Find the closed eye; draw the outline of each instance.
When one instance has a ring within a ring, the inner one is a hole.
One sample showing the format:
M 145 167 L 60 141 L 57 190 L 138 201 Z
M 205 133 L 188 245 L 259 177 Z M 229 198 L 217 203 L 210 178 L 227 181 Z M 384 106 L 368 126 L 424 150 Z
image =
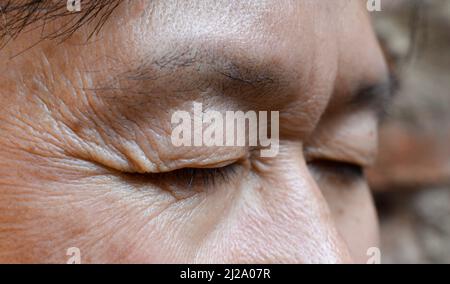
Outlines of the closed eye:
M 319 159 L 308 162 L 308 166 L 315 176 L 319 178 L 324 178 L 333 179 L 342 183 L 346 183 L 351 182 L 358 180 L 363 180 L 365 177 L 364 170 L 363 166 L 353 163 L 336 161 L 332 160 Z
M 237 163 L 234 163 L 223 167 L 207 168 L 190 168 L 188 167 L 162 173 L 156 173 L 136 174 L 138 173 L 125 174 L 128 178 L 132 178 L 141 182 L 152 183 L 164 187 L 175 187 L 179 189 L 199 191 L 207 188 L 211 188 L 230 183 L 233 180 L 242 172 L 241 165 Z

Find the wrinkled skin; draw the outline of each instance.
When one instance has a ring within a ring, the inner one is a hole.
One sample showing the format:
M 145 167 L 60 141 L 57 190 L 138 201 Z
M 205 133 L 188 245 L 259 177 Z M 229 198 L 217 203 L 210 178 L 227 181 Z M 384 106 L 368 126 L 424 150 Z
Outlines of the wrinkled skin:
M 211 263 L 332 263 L 365 262 L 367 249 L 378 244 L 377 220 L 369 189 L 364 177 L 342 167 L 369 167 L 376 155 L 377 115 L 369 106 L 348 104 L 352 91 L 359 86 L 384 80 L 387 72 L 383 56 L 372 29 L 364 1 L 309 0 L 295 1 L 262 0 L 258 1 L 161 1 L 137 0 L 124 2 L 112 15 L 99 34 L 86 43 L 89 27 L 83 27 L 69 39 L 59 44 L 54 40 L 46 40 L 14 57 L 39 39 L 40 29 L 22 34 L 0 51 L 0 213 L 0 262 L 65 263 L 69 257 L 65 253 L 69 247 L 80 247 L 82 263 L 164 263 L 168 262 Z M 253 149 L 233 147 L 211 147 L 175 148 L 170 141 L 171 125 L 170 114 L 177 109 L 189 109 L 194 101 L 216 110 L 276 110 L 280 112 L 280 153 L 275 158 L 261 158 Z M 231 64 L 240 64 L 250 74 L 257 70 L 276 74 L 278 86 L 249 86 L 215 72 Z M 211 182 L 170 173 L 185 168 L 210 168 L 233 167 L 232 173 Z M 48 27 L 59 28 L 57 20 Z

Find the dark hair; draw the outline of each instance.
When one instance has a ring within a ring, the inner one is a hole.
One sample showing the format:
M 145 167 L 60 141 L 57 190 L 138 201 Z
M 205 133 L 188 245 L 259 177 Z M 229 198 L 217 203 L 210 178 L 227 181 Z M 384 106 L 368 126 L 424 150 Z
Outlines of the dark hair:
M 59 0 L 0 0 L 0 47 L 2 47 L 34 24 L 39 22 L 39 26 L 33 26 L 32 29 L 38 28 L 42 29 L 42 39 L 51 39 L 60 38 L 63 40 L 69 37 L 82 26 L 89 23 L 94 23 L 92 31 L 90 33 L 89 38 L 99 31 L 112 13 L 124 0 L 82 0 L 82 11 L 77 13 L 72 12 L 67 10 L 67 1 Z M 65 18 L 66 20 L 61 26 L 60 30 L 45 34 L 45 25 L 57 19 Z

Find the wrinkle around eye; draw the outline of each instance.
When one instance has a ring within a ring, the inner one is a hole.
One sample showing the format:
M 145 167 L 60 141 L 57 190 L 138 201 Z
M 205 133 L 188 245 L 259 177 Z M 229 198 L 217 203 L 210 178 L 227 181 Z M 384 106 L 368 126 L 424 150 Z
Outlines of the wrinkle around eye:
M 154 150 L 157 159 L 146 156 L 144 151 L 137 145 L 131 147 L 129 143 L 126 149 L 121 151 L 121 155 L 117 157 L 108 152 L 102 152 L 100 149 L 97 156 L 92 155 L 86 159 L 108 169 L 122 173 L 137 174 L 154 174 L 172 172 L 184 168 L 205 168 L 203 169 L 225 167 L 247 158 L 248 154 L 246 148 L 240 147 L 213 147 L 206 149 L 203 147 L 187 147 L 173 148 L 171 146 L 162 150 Z

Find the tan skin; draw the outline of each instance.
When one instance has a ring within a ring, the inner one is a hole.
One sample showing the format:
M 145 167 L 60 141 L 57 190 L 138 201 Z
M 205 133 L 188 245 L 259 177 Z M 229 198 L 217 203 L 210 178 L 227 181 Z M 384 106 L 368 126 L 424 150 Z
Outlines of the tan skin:
M 99 34 L 86 43 L 90 27 L 84 26 L 62 44 L 47 39 L 17 56 L 40 38 L 40 29 L 27 32 L 10 42 L 0 52 L 0 257 L 0 262 L 39 263 L 65 263 L 67 247 L 80 247 L 82 263 L 332 263 L 365 262 L 367 249 L 379 244 L 376 215 L 367 182 L 357 169 L 369 167 L 376 155 L 377 115 L 371 104 L 350 104 L 351 99 L 360 86 L 383 83 L 387 77 L 387 69 L 381 50 L 372 30 L 364 1 L 307 0 L 297 1 L 159 1 L 137 0 L 124 2 L 111 16 Z M 254 149 L 234 147 L 175 148 L 170 141 L 170 114 L 177 109 L 189 109 L 193 102 L 201 102 L 214 110 L 276 110 L 280 112 L 280 153 L 275 158 L 261 158 Z M 226 174 L 212 183 L 200 178 L 189 178 L 187 168 L 197 168 L 198 175 L 206 175 L 209 168 L 221 168 Z M 230 71 L 230 65 L 245 79 L 272 77 L 271 84 L 250 85 L 223 75 Z M 56 21 L 48 24 L 47 29 L 59 28 Z

